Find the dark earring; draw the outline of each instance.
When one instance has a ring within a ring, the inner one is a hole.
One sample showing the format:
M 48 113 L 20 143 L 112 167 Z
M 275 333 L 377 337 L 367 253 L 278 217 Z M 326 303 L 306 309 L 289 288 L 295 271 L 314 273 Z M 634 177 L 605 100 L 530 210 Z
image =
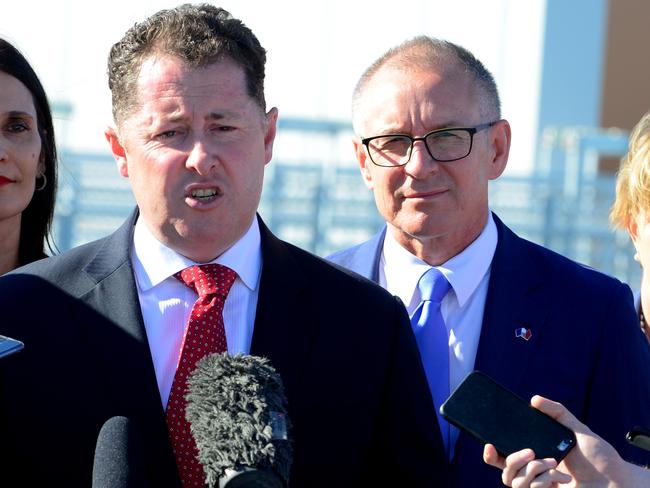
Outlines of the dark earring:
M 41 185 L 39 187 L 35 188 L 35 191 L 39 191 L 43 190 L 46 187 L 47 183 L 47 179 L 45 174 L 43 174 L 36 178 L 38 179 L 39 177 L 43 180 Z

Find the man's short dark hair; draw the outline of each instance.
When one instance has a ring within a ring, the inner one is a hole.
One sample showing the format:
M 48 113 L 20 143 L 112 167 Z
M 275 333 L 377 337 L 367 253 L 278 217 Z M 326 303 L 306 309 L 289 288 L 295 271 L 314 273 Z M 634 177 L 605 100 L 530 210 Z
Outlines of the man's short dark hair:
M 497 87 L 493 76 L 477 58 L 465 48 L 451 42 L 426 36 L 418 36 L 403 43 L 389 50 L 378 59 L 363 73 L 356 86 L 353 96 L 353 119 L 358 132 L 358 122 L 354 114 L 359 105 L 366 87 L 378 71 L 389 65 L 394 67 L 406 69 L 435 67 L 439 68 L 455 62 L 462 71 L 472 76 L 477 88 L 483 116 L 492 120 L 497 120 L 501 118 L 501 105 Z
M 111 47 L 108 62 L 108 75 L 109 87 L 112 93 L 112 105 L 114 121 L 119 125 L 137 104 L 137 91 L 136 86 L 142 64 L 148 58 L 153 55 L 169 55 L 177 57 L 191 67 L 203 67 L 225 58 L 229 58 L 243 68 L 246 78 L 248 94 L 265 110 L 264 86 L 266 52 L 250 29 L 224 9 L 205 4 L 185 4 L 173 9 L 162 10 L 130 28 L 121 40 Z

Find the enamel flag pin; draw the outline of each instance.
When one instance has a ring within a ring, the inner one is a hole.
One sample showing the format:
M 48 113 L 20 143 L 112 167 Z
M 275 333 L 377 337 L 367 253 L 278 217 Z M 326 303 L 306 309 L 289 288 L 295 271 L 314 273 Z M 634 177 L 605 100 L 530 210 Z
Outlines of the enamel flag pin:
M 532 332 L 529 328 L 521 327 L 523 328 L 519 328 L 515 329 L 515 336 L 518 337 L 522 338 L 527 341 L 532 337 Z

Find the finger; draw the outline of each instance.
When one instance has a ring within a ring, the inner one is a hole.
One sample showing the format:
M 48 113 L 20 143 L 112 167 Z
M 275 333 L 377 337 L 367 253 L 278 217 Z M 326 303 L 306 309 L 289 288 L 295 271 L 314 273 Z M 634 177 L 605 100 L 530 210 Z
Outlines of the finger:
M 530 449 L 524 449 L 509 455 L 505 460 L 505 466 L 502 473 L 502 480 L 505 485 L 509 486 L 515 478 L 524 476 L 528 465 L 535 459 L 535 453 Z
M 584 426 L 568 409 L 561 404 L 538 395 L 534 395 L 531 400 L 531 405 L 539 410 L 555 419 L 562 424 L 574 431 L 581 430 Z
M 498 454 L 495 447 L 489 443 L 484 446 L 483 459 L 486 464 L 502 469 L 504 468 L 506 463 L 504 457 Z
M 534 486 L 552 486 L 553 480 L 549 473 L 557 464 L 555 460 L 551 458 L 537 459 L 529 462 L 514 474 L 508 469 L 515 464 L 509 464 L 504 471 L 505 478 L 504 483 L 515 488 L 526 488 Z
M 538 476 L 530 483 L 529 488 L 555 488 L 560 485 L 565 484 L 571 482 L 572 477 L 555 469 L 550 470 L 545 472 Z

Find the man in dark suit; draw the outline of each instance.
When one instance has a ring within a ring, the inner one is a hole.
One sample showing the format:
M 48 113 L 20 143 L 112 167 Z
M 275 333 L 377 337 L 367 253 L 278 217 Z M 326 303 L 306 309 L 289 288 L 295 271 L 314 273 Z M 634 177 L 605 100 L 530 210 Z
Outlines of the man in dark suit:
M 0 279 L 1 333 L 23 340 L 25 351 L 0 361 L 0 485 L 89 487 L 96 439 L 103 424 L 113 416 L 127 416 L 140 433 L 144 445 L 138 463 L 152 486 L 181 486 L 178 469 L 188 453 L 169 437 L 170 410 L 185 403 L 172 401 L 187 354 L 199 354 L 189 338 L 206 322 L 201 335 L 220 328 L 228 353 L 249 353 L 268 357 L 283 379 L 291 422 L 294 456 L 291 487 L 387 485 L 396 479 L 408 486 L 444 486 L 446 469 L 439 442 L 430 427 L 435 421 L 423 371 L 402 303 L 373 283 L 275 238 L 256 215 L 265 165 L 270 161 L 278 110 L 266 111 L 263 91 L 265 52 L 250 30 L 223 10 L 208 5 L 186 6 L 158 13 L 130 29 L 110 51 L 109 78 L 116 126 L 105 133 L 121 174 L 129 179 L 139 208 L 113 235 L 20 269 Z M 214 295 L 210 305 L 195 305 L 198 291 L 185 284 L 186 274 L 219 269 L 207 282 L 230 276 L 233 282 L 225 300 Z M 183 476 L 183 486 L 200 486 L 204 483 Z M 218 301 L 223 310 L 211 316 Z
M 563 402 L 571 411 L 630 460 L 647 461 L 643 452 L 625 444 L 625 433 L 635 425 L 650 425 L 650 350 L 640 331 L 629 288 L 620 282 L 516 236 L 488 208 L 488 181 L 500 177 L 507 164 L 511 135 L 509 123 L 501 118 L 498 92 L 492 76 L 471 53 L 452 43 L 420 36 L 387 52 L 362 75 L 353 96 L 354 146 L 364 181 L 374 194 L 377 207 L 387 226 L 369 241 L 329 257 L 333 261 L 375 281 L 403 300 L 410 314 L 436 409 L 447 396 L 434 397 L 442 384 L 448 395 L 472 369 L 480 369 L 526 399 L 537 393 Z M 482 445 L 439 419 L 455 486 L 501 486 L 499 471 L 482 463 Z M 425 339 L 425 331 L 434 329 L 427 320 L 421 320 L 425 304 L 436 302 L 444 362 L 432 368 L 429 349 L 438 339 Z M 425 277 L 433 272 L 449 288 L 440 299 L 428 298 Z

